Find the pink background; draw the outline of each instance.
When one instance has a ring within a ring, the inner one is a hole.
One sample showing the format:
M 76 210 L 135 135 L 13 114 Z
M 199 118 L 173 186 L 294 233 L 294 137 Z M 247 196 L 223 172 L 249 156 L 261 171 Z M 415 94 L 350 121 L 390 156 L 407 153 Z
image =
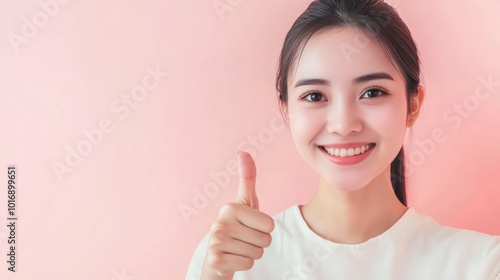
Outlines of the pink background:
M 238 148 L 254 152 L 258 173 L 257 186 L 263 212 L 275 214 L 296 203 L 304 203 L 312 196 L 317 178 L 299 156 L 277 113 L 274 83 L 277 60 L 284 36 L 294 20 L 311 2 L 302 0 L 247 1 L 243 0 L 175 1 L 59 1 L 44 23 L 43 8 L 37 0 L 12 1 L 0 9 L 0 89 L 2 94 L 0 128 L 0 159 L 3 177 L 0 190 L 0 279 L 103 279 L 182 279 L 197 243 L 208 231 L 222 204 L 232 201 L 236 195 L 237 175 L 227 175 L 228 182 L 216 181 L 212 175 L 232 172 Z M 412 31 L 421 53 L 426 99 L 407 151 L 413 158 L 408 190 L 410 206 L 444 224 L 500 235 L 499 147 L 500 137 L 500 69 L 499 2 L 494 0 L 472 1 L 391 0 Z M 7 271 L 6 168 L 10 163 L 18 167 L 17 186 L 17 270 L 15 274 Z M 78 148 L 88 153 L 58 178 L 53 164 L 66 164 L 67 152 Z M 16 46 L 9 38 L 23 36 L 24 17 L 41 25 Z M 95 131 L 103 120 L 106 132 L 89 147 L 84 131 Z M 148 71 L 157 67 L 167 73 L 154 87 Z M 193 207 L 197 212 L 185 219 L 178 207 Z M 229 10 L 219 15 L 213 6 L 218 3 L 229 3 Z M 441 144 L 432 139 L 438 129 L 445 139 Z M 494 81 L 495 86 L 482 87 L 481 79 Z M 143 80 L 153 88 L 141 95 Z M 453 110 L 459 105 L 464 107 L 464 116 Z M 209 195 L 203 202 L 196 191 Z M 122 99 L 133 96 L 131 106 Z

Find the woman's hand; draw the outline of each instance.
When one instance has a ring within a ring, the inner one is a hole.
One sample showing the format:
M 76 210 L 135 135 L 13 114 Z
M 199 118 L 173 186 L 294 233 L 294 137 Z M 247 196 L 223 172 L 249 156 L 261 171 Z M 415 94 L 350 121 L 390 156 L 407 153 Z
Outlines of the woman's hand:
M 256 173 L 256 169 L 254 161 L 248 153 L 244 152 L 238 152 L 238 158 L 239 174 L 240 178 L 237 198 L 236 202 L 228 203 L 222 207 L 216 220 L 211 229 L 207 253 L 203 267 L 202 279 L 219 280 L 233 279 L 234 271 L 248 270 L 254 266 L 254 260 L 262 258 L 265 248 L 271 245 L 271 232 L 274 228 L 274 221 L 270 216 L 259 211 L 259 205 L 257 196 L 255 191 Z

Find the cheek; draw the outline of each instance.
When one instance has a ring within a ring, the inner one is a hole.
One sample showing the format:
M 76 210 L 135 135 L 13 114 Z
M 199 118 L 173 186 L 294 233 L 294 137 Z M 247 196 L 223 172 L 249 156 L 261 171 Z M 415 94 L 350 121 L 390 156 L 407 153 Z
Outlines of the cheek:
M 372 112 L 372 113 L 369 119 L 370 127 L 374 128 L 381 135 L 385 142 L 394 142 L 391 144 L 395 144 L 399 145 L 403 138 L 405 133 L 406 127 L 406 105 L 405 100 L 400 100 L 400 102 L 395 102 L 386 104 L 386 106 L 382 107 L 376 112 Z
M 301 143 L 309 143 L 317 135 L 321 132 L 324 127 L 325 123 L 325 117 L 323 113 L 319 110 L 310 110 L 303 108 L 297 107 L 299 108 L 290 108 L 290 128 L 292 135 L 293 140 L 296 144 Z

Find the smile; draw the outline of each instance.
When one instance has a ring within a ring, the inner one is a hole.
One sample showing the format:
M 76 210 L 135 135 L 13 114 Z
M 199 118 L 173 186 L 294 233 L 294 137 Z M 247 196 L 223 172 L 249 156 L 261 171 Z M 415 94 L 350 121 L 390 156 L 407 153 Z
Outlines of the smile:
M 366 145 L 357 147 L 345 148 L 331 148 L 329 147 L 319 146 L 320 148 L 329 154 L 333 156 L 340 157 L 354 157 L 364 153 L 368 151 L 375 146 L 374 142 Z

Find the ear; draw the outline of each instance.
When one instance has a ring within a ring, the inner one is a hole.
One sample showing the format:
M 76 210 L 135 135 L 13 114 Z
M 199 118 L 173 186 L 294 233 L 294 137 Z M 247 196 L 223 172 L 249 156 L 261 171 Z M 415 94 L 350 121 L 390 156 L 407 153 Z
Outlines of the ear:
M 410 111 L 408 115 L 407 121 L 407 125 L 405 126 L 409 127 L 413 126 L 419 115 L 420 110 L 421 110 L 425 94 L 424 89 L 422 85 L 419 85 L 417 91 L 417 96 L 410 99 Z

